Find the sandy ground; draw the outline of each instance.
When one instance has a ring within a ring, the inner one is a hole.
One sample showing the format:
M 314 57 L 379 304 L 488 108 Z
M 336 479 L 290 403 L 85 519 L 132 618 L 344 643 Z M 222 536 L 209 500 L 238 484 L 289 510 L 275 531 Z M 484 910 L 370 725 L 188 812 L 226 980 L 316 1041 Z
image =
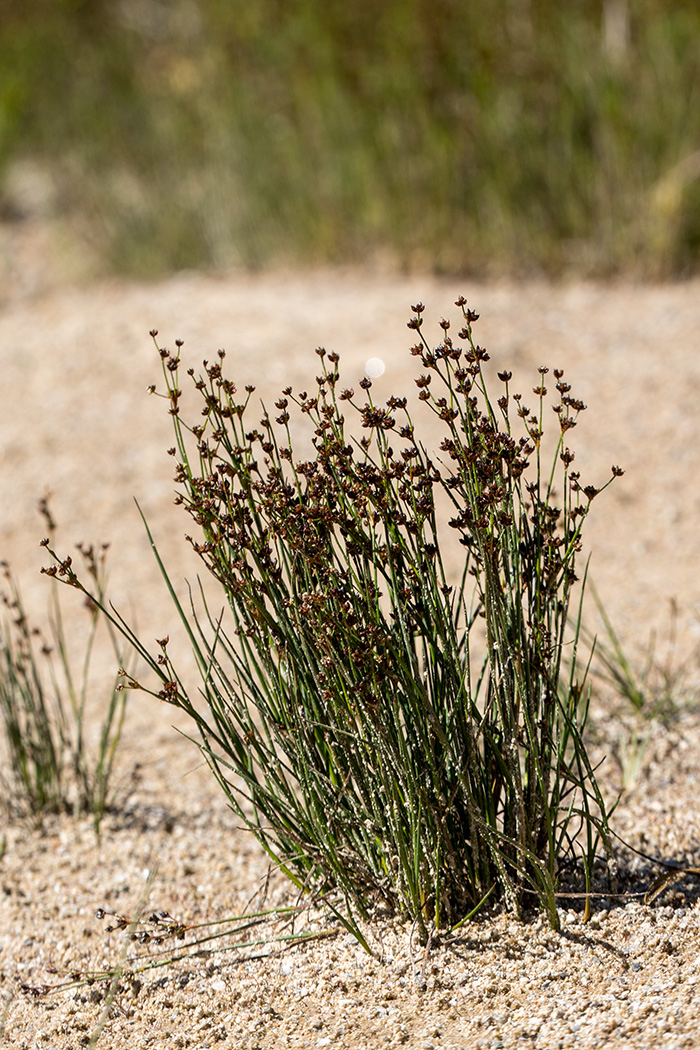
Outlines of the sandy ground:
M 37 269 L 7 269 L 0 297 L 0 556 L 11 560 L 31 610 L 44 610 L 47 596 L 37 499 L 50 490 L 64 551 L 78 541 L 109 541 L 114 602 L 136 619 L 144 638 L 178 635 L 133 500 L 143 508 L 175 579 L 194 578 L 198 568 L 182 539 L 189 523 L 172 503 L 169 417 L 146 388 L 159 380 L 159 361 L 147 332 L 156 327 L 167 346 L 180 337 L 192 366 L 225 346 L 230 374 L 241 383 L 253 382 L 268 403 L 286 385 L 312 384 L 318 344 L 339 351 L 347 385 L 357 385 L 369 357 L 381 357 L 387 372 L 374 386 L 378 397 L 408 391 L 415 370 L 406 323 L 411 302 L 424 300 L 428 333 L 442 315 L 459 319 L 454 300 L 461 292 L 480 313 L 477 338 L 525 391 L 535 384 L 539 364 L 564 368 L 576 394 L 589 404 L 572 441 L 584 480 L 601 483 L 617 463 L 627 472 L 594 506 L 587 528 L 592 578 L 636 666 L 642 667 L 652 633 L 666 659 L 671 600 L 678 607 L 675 668 L 686 677 L 678 698 L 691 700 L 698 681 L 698 512 L 700 508 L 700 281 L 672 285 L 496 283 L 354 271 L 176 276 L 155 284 L 66 283 Z M 421 1047 L 692 1047 L 700 1036 L 700 898 L 690 877 L 648 907 L 640 900 L 601 903 L 588 926 L 563 902 L 563 934 L 555 936 L 542 922 L 480 921 L 424 951 L 402 926 L 381 919 L 368 932 L 375 956 L 371 958 L 324 914 L 298 918 L 293 929 L 325 934 L 284 952 L 265 944 L 190 958 L 122 982 L 108 1010 L 102 984 L 32 995 L 65 980 L 67 973 L 117 965 L 125 952 L 155 962 L 159 947 L 129 945 L 94 914 L 100 908 L 130 917 L 162 909 L 187 925 L 235 916 L 265 885 L 266 863 L 257 846 L 240 832 L 192 746 L 173 730 L 173 712 L 135 694 L 127 720 L 120 770 L 128 778 L 138 762 L 138 778 L 120 811 L 106 816 L 98 842 L 89 822 L 53 817 L 39 830 L 26 821 L 7 820 L 0 872 L 0 990 L 4 1044 L 15 1047 L 75 1048 L 97 1037 L 103 1047 Z M 643 770 L 619 807 L 616 827 L 624 838 L 649 855 L 699 865 L 700 819 L 697 776 L 700 730 L 692 709 L 654 735 Z M 660 870 L 620 849 L 628 886 L 641 891 Z M 284 883 L 274 876 L 267 887 L 267 907 L 293 902 Z M 68 621 L 79 639 L 84 611 L 67 603 Z M 621 775 L 611 756 L 605 782 L 613 792 Z M 610 719 L 601 721 L 602 747 L 620 728 Z

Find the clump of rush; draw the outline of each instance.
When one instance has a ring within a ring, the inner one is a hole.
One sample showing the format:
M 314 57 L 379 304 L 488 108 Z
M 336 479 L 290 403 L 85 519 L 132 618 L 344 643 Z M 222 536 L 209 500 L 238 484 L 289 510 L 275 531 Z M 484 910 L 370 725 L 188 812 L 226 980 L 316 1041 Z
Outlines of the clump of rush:
M 455 340 L 445 319 L 434 347 L 423 336 L 423 304 L 414 305 L 408 327 L 416 334 L 417 402 L 404 394 L 377 403 L 368 377 L 354 390 L 341 383 L 339 356 L 319 348 L 320 371 L 310 392 L 286 387 L 271 413 L 256 411 L 252 385 L 242 393 L 224 373 L 224 351 L 200 373 L 187 369 L 200 410 L 185 421 L 180 341 L 173 352 L 158 346 L 175 436 L 177 499 L 197 527 L 189 540 L 220 587 L 227 613 L 177 604 L 200 667 L 203 702 L 188 695 L 164 638 L 154 653 L 117 620 L 160 679 L 152 693 L 191 714 L 200 746 L 232 807 L 278 866 L 301 888 L 321 894 L 353 930 L 379 906 L 416 922 L 424 937 L 500 901 L 516 914 L 539 905 L 557 927 L 556 894 L 565 871 L 589 888 L 595 857 L 609 854 L 608 815 L 583 741 L 588 691 L 577 658 L 582 590 L 576 563 L 591 502 L 608 484 L 583 486 L 567 441 L 585 406 L 573 396 L 561 370 L 538 370 L 532 411 L 512 388 L 510 371 L 498 372 L 496 397 L 490 394 L 485 366 L 490 355 L 474 341 L 475 314 L 460 297 L 461 327 Z M 311 427 L 311 445 L 304 456 L 293 447 L 298 420 Z M 434 456 L 419 433 L 441 429 Z M 62 578 L 82 587 L 69 565 Z

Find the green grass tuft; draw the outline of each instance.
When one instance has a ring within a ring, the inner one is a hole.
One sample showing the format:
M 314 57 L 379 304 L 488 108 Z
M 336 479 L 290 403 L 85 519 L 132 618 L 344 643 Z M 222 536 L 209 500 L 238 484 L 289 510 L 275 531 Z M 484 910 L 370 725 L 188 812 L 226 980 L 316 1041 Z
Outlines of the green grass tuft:
M 2 778 L 8 812 L 40 820 L 44 814 L 69 811 L 78 815 L 90 813 L 97 833 L 105 812 L 114 800 L 113 769 L 125 717 L 127 693 L 120 690 L 118 677 L 113 684 L 102 716 L 96 749 L 90 744 L 88 690 L 90 669 L 99 622 L 104 621 L 109 629 L 118 666 L 123 661 L 113 629 L 101 614 L 100 605 L 104 600 L 106 548 L 80 547 L 82 563 L 97 600 L 88 602 L 88 616 L 79 668 L 71 654 L 66 634 L 58 588 L 53 581 L 50 604 L 50 629 L 47 637 L 29 621 L 17 582 L 7 564 L 3 562 L 5 589 L 1 596 L 4 608 L 0 630 L 0 727 L 4 737 L 5 760 Z M 46 500 L 41 501 L 42 512 L 53 539 L 55 527 Z

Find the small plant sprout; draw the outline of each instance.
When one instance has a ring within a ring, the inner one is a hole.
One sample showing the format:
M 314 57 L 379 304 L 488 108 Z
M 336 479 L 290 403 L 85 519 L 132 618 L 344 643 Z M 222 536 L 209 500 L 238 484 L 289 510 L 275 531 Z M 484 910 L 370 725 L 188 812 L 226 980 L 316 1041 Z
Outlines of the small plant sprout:
M 577 662 L 580 617 L 568 615 L 577 584 L 582 530 L 593 501 L 621 470 L 597 486 L 582 481 L 568 443 L 584 407 L 560 371 L 541 367 L 528 396 L 512 391 L 510 370 L 499 371 L 493 395 L 487 377 L 489 354 L 473 337 L 478 316 L 460 296 L 461 321 L 453 338 L 451 321 L 442 319 L 437 346 L 423 332 L 424 306 L 416 303 L 409 322 L 417 368 L 414 392 L 375 402 L 369 375 L 354 389 L 342 383 L 338 354 L 319 348 L 316 380 L 307 389 L 285 388 L 270 410 L 257 407 L 250 385 L 241 394 L 224 371 L 224 351 L 182 380 L 181 341 L 173 353 L 156 342 L 166 384 L 161 394 L 173 419 L 176 498 L 195 526 L 188 540 L 221 588 L 226 614 L 202 600 L 200 613 L 182 605 L 155 550 L 199 664 L 203 702 L 189 696 L 164 638 L 152 653 L 114 612 L 110 614 L 160 680 L 152 693 L 189 713 L 198 732 L 200 747 L 233 808 L 275 862 L 297 886 L 335 899 L 337 915 L 355 932 L 378 904 L 414 922 L 422 940 L 499 901 L 516 914 L 538 904 L 557 928 L 556 896 L 563 873 L 580 874 L 588 891 L 595 857 L 610 852 L 609 817 L 582 739 L 588 711 L 586 669 Z M 311 452 L 294 449 L 299 419 L 311 428 Z M 57 577 L 82 588 L 73 568 L 57 557 Z M 183 388 L 189 381 L 200 404 L 187 419 Z
M 80 546 L 79 554 L 95 597 L 86 598 L 87 619 L 81 663 L 77 670 L 70 655 L 58 590 L 54 582 L 51 589 L 48 636 L 29 623 L 17 581 L 6 563 L 2 563 L 5 586 L 1 596 L 4 607 L 0 637 L 0 718 L 8 757 L 3 776 L 9 808 L 16 812 L 40 819 L 43 813 L 69 810 L 77 814 L 90 813 L 97 833 L 106 808 L 112 803 L 114 794 L 113 769 L 126 711 L 126 696 L 115 681 L 108 695 L 96 749 L 86 739 L 86 716 L 88 708 L 88 681 L 98 627 L 102 620 L 108 629 L 118 663 L 124 662 L 117 633 L 100 611 L 105 591 L 105 566 L 107 547 Z M 55 523 L 45 498 L 39 508 L 51 537 L 55 534 Z M 47 570 L 50 576 L 57 576 L 56 565 Z M 44 546 L 51 546 L 51 538 L 44 540 Z

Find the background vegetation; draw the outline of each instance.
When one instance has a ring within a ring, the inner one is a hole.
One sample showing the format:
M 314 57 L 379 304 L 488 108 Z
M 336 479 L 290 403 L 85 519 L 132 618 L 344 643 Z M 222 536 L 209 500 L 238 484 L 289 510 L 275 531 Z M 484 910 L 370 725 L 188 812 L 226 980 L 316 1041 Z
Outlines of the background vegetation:
M 381 5 L 363 0 L 119 0 L 0 0 L 0 185 L 19 160 L 37 165 L 50 177 L 50 199 L 113 268 L 142 275 L 183 267 L 299 261 L 363 261 L 378 255 L 396 264 L 465 272 L 634 273 L 661 277 L 697 271 L 700 258 L 700 9 L 694 0 L 568 0 L 386 0 Z M 2 198 L 5 218 L 21 218 L 22 197 L 7 190 Z

